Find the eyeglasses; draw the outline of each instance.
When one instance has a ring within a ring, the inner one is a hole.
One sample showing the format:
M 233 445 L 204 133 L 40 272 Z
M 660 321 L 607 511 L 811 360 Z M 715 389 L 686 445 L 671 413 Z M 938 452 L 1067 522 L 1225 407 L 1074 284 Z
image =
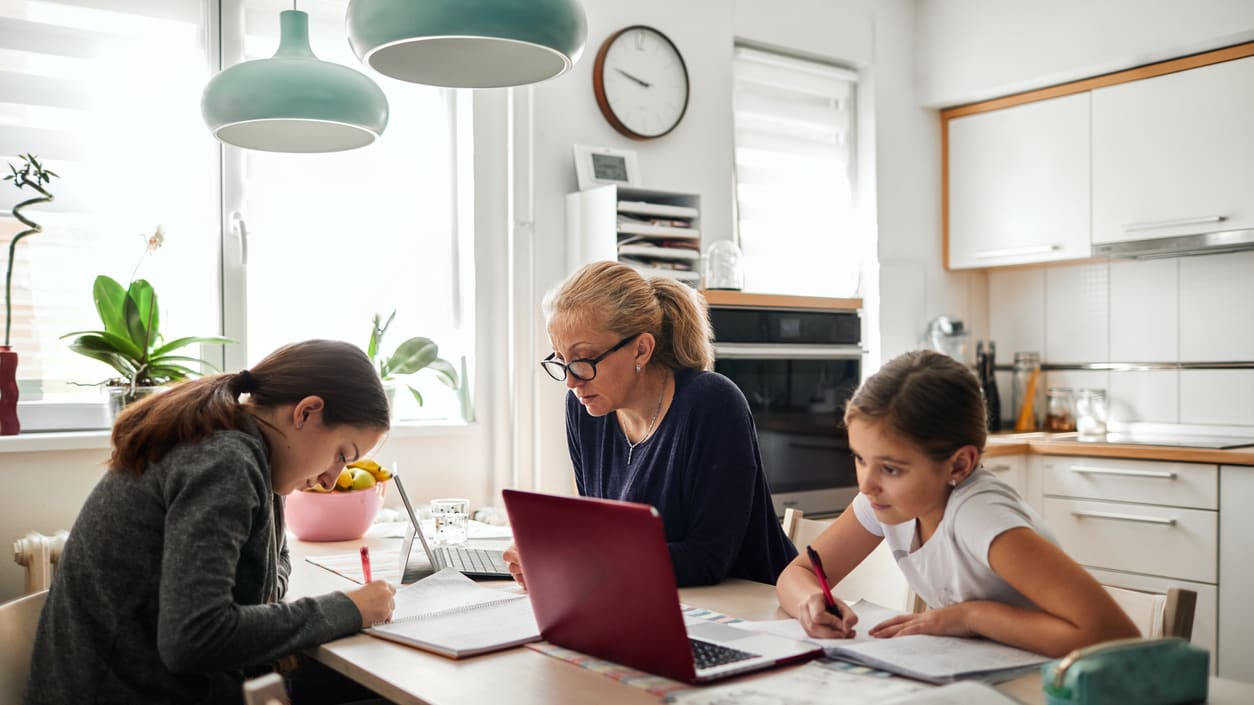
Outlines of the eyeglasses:
M 566 363 L 556 360 L 556 353 L 551 353 L 539 363 L 555 381 L 565 381 L 568 374 L 578 380 L 587 381 L 594 379 L 596 375 L 596 365 L 614 352 L 622 348 L 641 334 L 634 334 L 624 338 L 597 357 L 576 359 Z

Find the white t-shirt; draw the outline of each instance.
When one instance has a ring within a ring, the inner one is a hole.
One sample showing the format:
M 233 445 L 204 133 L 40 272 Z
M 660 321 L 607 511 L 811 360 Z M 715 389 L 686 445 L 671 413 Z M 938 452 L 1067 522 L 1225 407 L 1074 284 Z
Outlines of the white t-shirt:
M 900 524 L 883 524 L 876 517 L 867 497 L 860 493 L 851 504 L 862 527 L 874 535 L 883 536 L 911 588 L 933 609 L 973 600 L 987 600 L 1033 609 L 1034 604 L 994 572 L 989 565 L 988 552 L 993 540 L 1007 530 L 1019 527 L 1031 528 L 1052 543 L 1058 543 L 1039 515 L 1018 496 L 1014 489 L 983 468 L 978 468 L 951 492 L 941 521 L 934 535 L 920 547 L 917 543 L 916 518 Z

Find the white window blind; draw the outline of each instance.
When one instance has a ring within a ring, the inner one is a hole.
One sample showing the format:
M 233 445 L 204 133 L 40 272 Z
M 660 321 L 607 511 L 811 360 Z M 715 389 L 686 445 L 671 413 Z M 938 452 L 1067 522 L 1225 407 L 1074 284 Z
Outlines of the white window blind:
M 736 47 L 734 55 L 734 123 L 736 190 L 739 242 L 744 254 L 746 290 L 799 295 L 854 296 L 858 289 L 861 251 L 857 237 L 855 210 L 854 102 L 858 74 L 845 68 L 747 47 Z

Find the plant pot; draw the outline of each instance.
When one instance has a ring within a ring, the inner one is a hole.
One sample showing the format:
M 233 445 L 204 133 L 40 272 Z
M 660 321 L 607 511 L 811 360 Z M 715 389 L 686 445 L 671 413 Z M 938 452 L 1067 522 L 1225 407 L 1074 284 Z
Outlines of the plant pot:
M 17 415 L 18 389 L 16 381 L 16 371 L 18 363 L 18 353 L 8 345 L 0 345 L 0 435 L 17 435 L 20 431 L 20 423 Z
M 107 408 L 111 425 L 125 407 L 139 400 L 165 390 L 166 386 L 140 386 L 132 388 L 128 386 L 110 386 L 105 388 L 107 393 Z
M 329 492 L 297 491 L 287 495 L 284 514 L 287 526 L 298 539 L 315 542 L 352 540 L 360 538 L 370 526 L 382 506 L 387 484 L 386 480 L 366 489 L 350 491 L 333 491 Z

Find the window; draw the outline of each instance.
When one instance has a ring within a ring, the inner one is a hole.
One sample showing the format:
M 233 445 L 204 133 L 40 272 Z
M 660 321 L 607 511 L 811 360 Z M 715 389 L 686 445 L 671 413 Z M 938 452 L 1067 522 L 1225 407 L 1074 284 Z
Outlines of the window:
M 740 244 L 745 258 L 745 289 L 799 295 L 854 296 L 858 289 L 862 247 L 856 236 L 855 201 L 854 105 L 857 83 L 856 72 L 827 64 L 740 46 L 734 53 L 734 124 L 737 220 Z
M 387 350 L 417 334 L 437 341 L 442 356 L 460 368 L 473 352 L 473 276 L 469 227 L 456 216 L 467 210 L 459 165 L 468 162 L 466 97 L 454 91 L 407 84 L 379 75 L 360 63 L 347 47 L 343 23 L 347 0 L 328 0 L 300 5 L 310 16 L 310 44 L 320 59 L 349 65 L 377 82 L 390 100 L 390 125 L 376 144 L 348 152 L 312 155 L 264 153 L 219 146 L 200 120 L 199 103 L 220 38 L 224 65 L 272 55 L 278 43 L 279 13 L 292 5 L 271 0 L 32 0 L 0 3 L 0 159 L 16 164 L 18 154 L 34 153 L 61 177 L 50 184 L 57 201 L 23 211 L 45 229 L 16 246 L 12 343 L 21 356 L 18 373 L 22 402 L 98 402 L 101 393 L 90 385 L 113 375 L 109 367 L 69 351 L 60 335 L 99 326 L 90 298 L 93 277 L 105 273 L 124 283 L 133 275 L 150 280 L 160 296 L 163 336 L 228 334 L 242 344 L 202 352 L 234 369 L 251 364 L 284 342 L 316 337 L 343 339 L 365 347 L 373 314 L 398 311 L 383 347 Z M 427 400 L 421 410 L 404 391 L 399 395 L 401 418 L 461 419 L 458 395 L 422 373 L 413 380 Z M 33 192 L 0 182 L 0 207 L 6 210 Z M 165 230 L 165 246 L 145 256 L 143 241 L 159 223 Z M 6 213 L 0 220 L 0 248 L 22 227 Z

